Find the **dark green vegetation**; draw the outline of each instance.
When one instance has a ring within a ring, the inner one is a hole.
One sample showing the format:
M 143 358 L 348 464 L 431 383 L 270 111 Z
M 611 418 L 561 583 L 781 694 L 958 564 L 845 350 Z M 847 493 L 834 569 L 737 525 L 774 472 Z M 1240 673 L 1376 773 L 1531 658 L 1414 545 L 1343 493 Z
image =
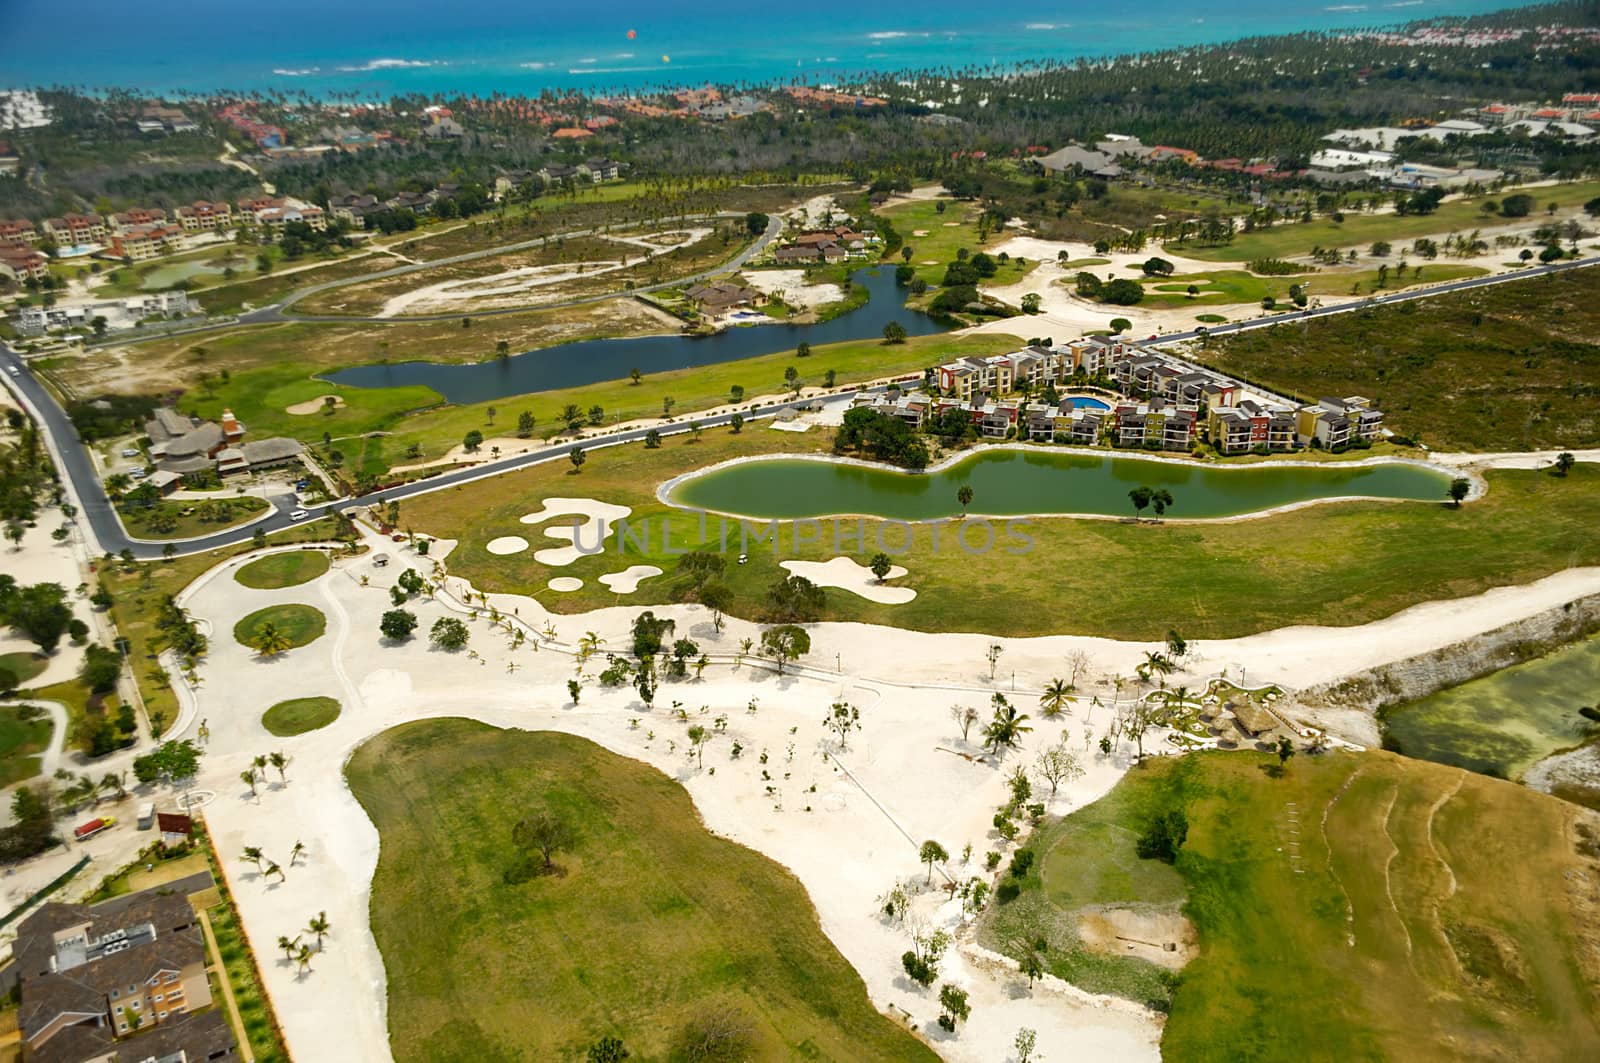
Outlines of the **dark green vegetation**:
M 1030 903 L 1069 928 L 1082 906 L 1137 904 L 1150 894 L 1166 902 L 1186 894 L 1183 910 L 1198 931 L 1200 953 L 1182 972 L 1161 1047 L 1166 1058 L 1198 1061 L 1276 1058 L 1376 1059 L 1589 1058 L 1600 1052 L 1600 924 L 1563 882 L 1600 873 L 1600 817 L 1510 784 L 1384 753 L 1296 756 L 1281 774 L 1271 754 L 1213 752 L 1151 761 L 1126 776 L 1109 796 L 1040 835 L 1049 850 L 1017 899 L 986 916 L 988 934 Z M 1172 868 L 1139 861 L 1131 850 L 1154 816 L 1173 808 L 1185 811 L 1191 828 Z
M 268 607 L 251 613 L 236 623 L 233 632 L 234 638 L 242 645 L 259 648 L 262 637 L 271 629 L 281 635 L 286 644 L 284 649 L 303 646 L 317 639 L 325 632 L 326 616 L 316 608 L 300 604 L 287 604 Z
M 823 935 L 803 888 L 776 863 L 707 832 L 681 786 L 655 770 L 572 736 L 499 730 L 458 718 L 411 723 L 377 736 L 355 752 L 347 768 L 348 783 L 381 832 L 382 849 L 372 891 L 372 924 L 388 973 L 390 1043 L 400 1061 L 577 1060 L 602 1036 L 617 1035 L 638 1060 L 672 1060 L 685 1027 L 708 1016 L 732 1016 L 749 1029 L 749 1048 L 736 1058 L 755 1060 L 935 1060 L 933 1053 L 871 1006 L 859 977 Z M 567 826 L 573 841 L 553 852 L 554 872 L 523 876 L 528 858 L 513 841 L 513 824 L 548 814 Z
M 302 584 L 317 578 L 329 570 L 329 561 L 327 551 L 307 549 L 266 555 L 243 566 L 235 574 L 236 581 L 247 587 L 258 589 L 275 589 Z
M 337 699 L 319 696 L 293 699 L 277 703 L 271 707 L 262 715 L 262 726 L 274 736 L 288 737 L 319 729 L 332 723 L 340 714 L 341 706 Z
M 1541 657 L 1439 692 L 1414 702 L 1394 706 L 1383 711 L 1385 747 L 1400 753 L 1503 778 L 1518 779 L 1533 763 L 1545 756 L 1600 737 L 1600 722 L 1581 715 L 1580 710 L 1600 706 L 1600 638 L 1591 638 Z
M 1160 639 L 1173 626 L 1198 639 L 1235 637 L 1296 623 L 1361 624 L 1422 602 L 1531 581 L 1566 567 L 1600 562 L 1600 469 L 1581 463 L 1564 478 L 1541 472 L 1491 470 L 1486 497 L 1461 507 L 1364 502 L 1323 505 L 1231 523 L 1195 524 L 1033 519 L 1026 530 L 1032 545 L 1018 554 L 1006 527 L 995 524 L 992 549 L 983 550 L 984 527 L 973 520 L 916 526 L 907 550 L 892 558 L 909 572 L 895 583 L 919 591 L 911 603 L 881 606 L 840 590 L 828 592 L 825 617 L 923 630 L 963 629 L 1015 636 L 1070 632 L 1133 639 Z M 530 533 L 518 520 L 553 495 L 571 494 L 571 477 L 553 462 L 505 477 L 408 500 L 405 518 L 419 530 L 461 541 L 450 559 L 451 570 L 483 589 L 533 594 L 555 611 L 574 612 L 615 604 L 597 577 L 634 563 L 656 563 L 667 575 L 643 583 L 631 599 L 641 606 L 692 598 L 694 581 L 675 571 L 682 551 L 703 548 L 698 522 L 656 500 L 655 486 L 674 476 L 739 455 L 827 452 L 830 440 L 809 434 L 715 430 L 700 438 L 666 437 L 658 450 L 635 445 L 593 451 L 581 474 L 585 495 L 633 507 L 632 523 L 650 522 L 649 544 L 642 551 L 634 538 L 620 554 L 616 543 L 557 572 L 536 562 L 532 551 L 496 557 L 483 548 L 497 535 Z M 766 527 L 751 526 L 748 564 L 732 564 L 740 548 L 740 527 L 731 523 L 725 582 L 732 594 L 728 612 L 755 619 L 768 614 L 768 590 L 786 574 L 777 562 L 792 556 L 814 561 L 852 553 L 864 565 L 879 549 L 901 549 L 906 532 L 871 520 L 853 521 L 822 523 L 820 540 L 791 551 L 791 531 L 775 550 L 758 542 Z M 586 579 L 583 590 L 562 596 L 545 585 L 556 573 Z M 1258 593 L 1264 576 L 1297 589 L 1288 597 Z M 706 527 L 703 549 L 718 551 L 720 531 L 713 517 Z M 673 517 L 671 554 L 662 543 L 663 518 Z M 963 534 L 974 547 L 970 553 L 955 542 Z M 1176 494 L 1172 515 L 1181 515 L 1182 497 Z M 1071 565 L 1045 563 L 1052 558 L 1073 558 Z
M 1590 268 L 1519 282 L 1214 338 L 1199 353 L 1200 359 L 1242 377 L 1312 399 L 1326 396 L 1367 395 L 1385 412 L 1389 428 L 1439 449 L 1504 450 L 1589 446 L 1600 442 L 1600 271 Z
M 7 786 L 38 774 L 40 764 L 38 757 L 48 746 L 53 730 L 51 720 L 43 710 L 29 705 L 2 705 L 0 709 L 0 786 Z

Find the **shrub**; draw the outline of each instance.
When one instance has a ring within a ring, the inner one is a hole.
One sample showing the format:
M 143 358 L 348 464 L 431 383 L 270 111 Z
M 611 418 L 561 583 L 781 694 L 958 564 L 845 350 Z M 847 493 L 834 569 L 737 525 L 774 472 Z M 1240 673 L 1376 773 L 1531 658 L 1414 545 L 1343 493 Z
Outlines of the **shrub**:
M 995 892 L 996 901 L 1001 904 L 1006 904 L 1016 899 L 1020 894 L 1020 886 L 1015 880 L 1007 879 L 998 885 Z
M 1186 840 L 1188 825 L 1185 812 L 1180 808 L 1173 808 L 1157 815 L 1136 842 L 1136 851 L 1139 857 L 1145 859 L 1157 859 L 1170 864 L 1174 863 L 1178 852 Z
M 1034 851 L 1027 848 L 1020 848 L 1013 855 L 1009 870 L 1012 876 L 1020 878 L 1026 876 L 1033 864 L 1035 857 Z

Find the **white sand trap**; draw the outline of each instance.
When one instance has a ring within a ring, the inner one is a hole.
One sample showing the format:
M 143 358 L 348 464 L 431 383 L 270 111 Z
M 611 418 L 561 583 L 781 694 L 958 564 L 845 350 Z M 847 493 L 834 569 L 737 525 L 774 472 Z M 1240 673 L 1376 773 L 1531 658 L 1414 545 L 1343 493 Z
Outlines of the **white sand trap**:
M 537 524 L 558 517 L 578 517 L 582 520 L 566 521 L 543 530 L 546 536 L 565 541 L 572 545 L 535 552 L 535 559 L 541 563 L 553 566 L 565 566 L 602 548 L 606 538 L 614 533 L 615 522 L 631 515 L 631 507 L 591 499 L 552 497 L 545 500 L 543 509 L 526 514 L 519 519 L 522 524 Z
M 925 237 L 929 235 L 929 230 L 923 229 L 918 229 L 913 231 L 912 235 L 915 237 Z
M 744 275 L 745 283 L 769 295 L 781 294 L 785 304 L 800 309 L 809 309 L 829 303 L 841 301 L 844 297 L 843 289 L 838 284 L 807 284 L 804 270 L 758 270 Z
M 598 580 L 614 592 L 620 594 L 633 593 L 637 588 L 639 583 L 648 578 L 662 574 L 663 570 L 658 567 L 649 565 L 634 565 L 620 572 L 601 575 Z
M 526 539 L 519 536 L 502 536 L 490 541 L 485 548 L 490 554 L 501 555 L 508 555 L 522 552 L 528 549 L 530 545 Z
M 574 577 L 556 577 L 548 581 L 548 587 L 558 592 L 573 592 L 581 589 L 585 583 L 582 579 Z
M 962 223 L 958 221 L 948 221 L 943 223 L 944 227 L 957 227 Z
M 297 416 L 311 415 L 321 412 L 326 406 L 326 400 L 331 398 L 335 409 L 342 408 L 345 404 L 344 400 L 336 395 L 324 395 L 313 399 L 287 406 L 286 413 Z
M 801 576 L 820 586 L 843 589 L 880 604 L 903 604 L 915 598 L 917 592 L 913 589 L 880 584 L 870 570 L 848 556 L 838 556 L 826 562 L 782 561 L 781 566 L 793 574 Z M 907 570 L 900 566 L 893 566 L 886 577 L 891 580 L 906 576 Z

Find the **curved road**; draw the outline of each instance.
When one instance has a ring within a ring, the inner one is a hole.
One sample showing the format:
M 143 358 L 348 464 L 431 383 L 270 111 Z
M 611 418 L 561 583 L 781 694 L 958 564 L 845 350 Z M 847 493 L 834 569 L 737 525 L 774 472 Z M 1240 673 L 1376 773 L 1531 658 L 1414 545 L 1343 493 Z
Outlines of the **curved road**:
M 65 412 L 16 352 L 0 342 L 0 379 L 19 397 L 45 431 L 46 440 L 99 550 L 106 552 L 130 550 L 137 559 L 161 558 L 168 543 L 131 539 L 118 519 L 89 457 Z M 1599 265 L 1600 256 L 1530 268 L 1521 271 L 1450 282 L 1417 292 L 1400 292 L 1359 302 L 1216 326 L 1208 334 L 1217 335 L 1359 310 L 1366 306 L 1396 303 Z M 565 460 L 575 443 L 568 441 L 537 450 L 339 502 L 320 511 L 319 517 L 330 511 L 415 496 L 552 461 Z M 171 543 L 179 554 L 196 553 L 248 541 L 259 527 L 269 534 L 291 526 L 292 495 L 273 499 L 277 511 L 264 520 L 198 538 Z M 642 440 L 651 429 L 642 426 L 580 441 L 586 451 Z M 746 420 L 771 417 L 795 403 L 784 400 L 743 413 Z M 1158 336 L 1144 345 L 1155 347 L 1197 338 L 1198 329 Z M 656 428 L 665 435 L 689 431 L 689 419 Z M 697 418 L 706 427 L 727 424 L 732 413 Z M 831 400 L 884 390 L 880 387 L 835 392 Z

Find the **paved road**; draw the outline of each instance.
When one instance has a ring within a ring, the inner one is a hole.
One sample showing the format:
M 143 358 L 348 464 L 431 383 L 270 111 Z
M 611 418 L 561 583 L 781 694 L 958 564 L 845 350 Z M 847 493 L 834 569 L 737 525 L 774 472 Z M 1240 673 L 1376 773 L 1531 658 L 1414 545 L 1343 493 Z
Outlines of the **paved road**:
M 0 379 L 23 399 L 44 428 L 51 449 L 78 503 L 81 518 L 101 551 L 116 552 L 126 549 L 142 560 L 161 557 L 167 544 L 131 539 L 116 516 L 87 453 L 61 407 L 11 348 L 0 342 Z M 1208 331 L 1215 335 L 1355 311 L 1368 305 L 1396 303 L 1598 265 L 1600 256 L 1448 283 L 1418 292 L 1400 292 L 1357 303 L 1308 310 L 1301 313 L 1216 326 Z M 566 461 L 574 443 L 566 440 L 538 450 L 336 503 L 341 509 L 383 501 L 402 499 L 553 461 Z M 291 526 L 292 495 L 273 499 L 276 509 L 272 516 L 252 524 L 173 544 L 180 555 L 199 552 L 248 541 L 259 527 L 269 534 Z M 581 441 L 586 450 L 640 441 L 651 429 L 643 426 Z M 663 435 L 688 431 L 691 419 L 709 427 L 727 424 L 733 414 L 687 417 L 656 427 Z M 743 414 L 747 421 L 773 416 L 794 403 L 778 402 Z M 1197 338 L 1198 330 L 1163 335 L 1146 345 L 1155 347 Z M 882 388 L 863 388 L 834 394 L 832 400 L 876 392 Z

